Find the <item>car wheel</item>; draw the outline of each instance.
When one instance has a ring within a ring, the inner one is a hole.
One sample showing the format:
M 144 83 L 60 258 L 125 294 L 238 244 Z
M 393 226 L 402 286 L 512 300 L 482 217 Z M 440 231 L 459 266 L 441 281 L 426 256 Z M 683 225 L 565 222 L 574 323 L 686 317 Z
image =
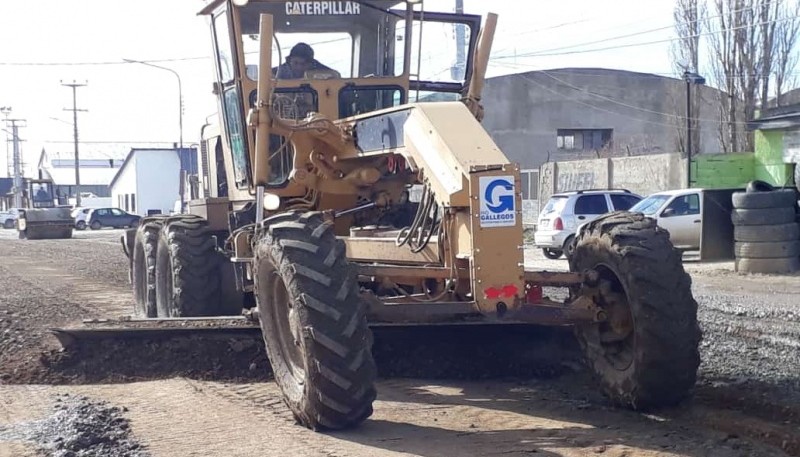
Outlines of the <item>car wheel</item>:
M 563 251 L 558 249 L 546 248 L 544 248 L 543 251 L 544 256 L 549 259 L 554 260 L 558 259 L 563 255 Z
M 96 221 L 93 221 L 90 226 L 92 230 L 98 230 L 102 228 L 102 226 L 100 222 Z
M 568 260 L 573 256 L 575 249 L 576 244 L 576 240 L 575 236 L 571 236 L 565 241 L 563 252 L 565 256 Z
M 14 228 L 14 221 L 11 219 L 9 219 L 4 222 L 3 227 L 6 229 L 10 229 Z
M 86 222 L 84 221 L 78 221 L 76 224 L 76 228 L 79 230 L 85 230 L 86 228 Z

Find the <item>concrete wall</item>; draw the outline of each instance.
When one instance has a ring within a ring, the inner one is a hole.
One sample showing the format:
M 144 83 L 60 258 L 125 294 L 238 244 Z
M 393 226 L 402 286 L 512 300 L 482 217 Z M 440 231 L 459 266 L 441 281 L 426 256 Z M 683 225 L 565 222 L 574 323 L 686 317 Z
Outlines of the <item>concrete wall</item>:
M 547 163 L 541 167 L 540 179 L 539 201 L 545 203 L 553 193 L 577 190 L 615 188 L 625 189 L 644 196 L 655 192 L 685 187 L 686 181 L 685 167 L 686 162 L 679 153 L 670 153 L 633 157 L 624 157 L 578 161 Z
M 498 145 L 512 161 L 517 162 L 524 168 L 536 168 L 547 162 L 558 162 L 603 157 L 666 153 L 679 151 L 679 138 L 685 131 L 685 83 L 681 80 L 654 75 L 614 70 L 591 69 L 559 69 L 502 76 L 488 79 L 482 99 L 485 109 L 484 125 Z M 612 149 L 604 151 L 569 151 L 557 149 L 557 129 L 613 129 Z M 703 119 L 715 119 L 718 115 L 715 108 L 720 92 L 708 86 L 698 86 L 697 91 L 701 106 L 699 116 Z M 699 153 L 719 153 L 715 123 L 701 122 Z

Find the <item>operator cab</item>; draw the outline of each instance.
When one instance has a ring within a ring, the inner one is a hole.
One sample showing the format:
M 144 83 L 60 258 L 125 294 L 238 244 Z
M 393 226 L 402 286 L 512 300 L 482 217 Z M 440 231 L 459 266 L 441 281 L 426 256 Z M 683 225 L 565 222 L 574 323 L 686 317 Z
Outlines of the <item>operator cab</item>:
M 27 190 L 30 208 L 55 208 L 55 195 L 53 181 L 31 180 L 28 184 L 28 188 Z
M 330 1 L 213 0 L 200 13 L 209 15 L 215 52 L 217 79 L 215 89 L 223 116 L 223 135 L 233 157 L 233 176 L 226 179 L 241 189 L 248 187 L 254 138 L 247 132 L 246 113 L 256 105 L 261 40 L 260 33 L 260 14 L 273 15 L 272 58 L 271 72 L 274 82 L 272 104 L 284 119 L 301 119 L 314 111 L 333 119 L 342 119 L 411 102 L 458 100 L 464 93 L 471 75 L 471 58 L 477 45 L 481 16 L 421 11 L 419 2 L 388 0 Z M 274 135 L 270 143 L 272 186 L 278 187 L 286 182 L 291 165 L 291 148 L 286 146 L 286 139 Z

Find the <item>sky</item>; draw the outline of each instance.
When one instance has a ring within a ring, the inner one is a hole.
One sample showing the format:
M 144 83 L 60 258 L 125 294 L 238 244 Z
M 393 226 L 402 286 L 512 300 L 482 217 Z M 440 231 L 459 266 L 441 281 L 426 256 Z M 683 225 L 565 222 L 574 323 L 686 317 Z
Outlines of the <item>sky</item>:
M 10 118 L 24 119 L 22 151 L 27 170 L 34 170 L 42 147 L 49 152 L 73 151 L 72 132 L 72 90 L 61 83 L 87 83 L 77 89 L 78 113 L 80 152 L 97 157 L 123 157 L 131 147 L 167 146 L 180 141 L 178 78 L 172 72 L 135 63 L 126 63 L 123 59 L 147 61 L 179 73 L 183 100 L 183 145 L 197 144 L 204 120 L 217 109 L 211 89 L 214 78 L 209 29 L 205 17 L 196 15 L 205 3 L 201 0 L 147 0 L 125 1 L 101 0 L 38 0 L 34 2 L 2 0 L 0 4 L 0 107 L 11 106 Z M 535 70 L 571 67 L 600 67 L 660 74 L 671 74 L 670 45 L 675 36 L 672 26 L 673 0 L 464 0 L 465 13 L 484 15 L 489 11 L 499 14 L 488 77 Z M 453 12 L 455 0 L 425 0 L 425 11 Z M 0 176 L 5 176 L 5 161 L 0 160 Z M 5 159 L 6 150 L 0 146 L 0 158 Z

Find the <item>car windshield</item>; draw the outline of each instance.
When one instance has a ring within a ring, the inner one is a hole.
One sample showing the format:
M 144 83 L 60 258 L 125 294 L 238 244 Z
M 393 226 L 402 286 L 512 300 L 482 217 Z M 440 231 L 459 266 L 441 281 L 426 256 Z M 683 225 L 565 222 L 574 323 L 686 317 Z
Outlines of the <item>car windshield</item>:
M 562 211 L 565 206 L 568 199 L 566 196 L 554 196 L 549 199 L 546 205 L 542 211 L 542 214 L 545 215 L 554 212 L 558 212 Z
M 671 196 L 665 195 L 652 195 L 642 200 L 628 210 L 631 212 L 638 212 L 649 216 L 655 214 L 658 210 Z

